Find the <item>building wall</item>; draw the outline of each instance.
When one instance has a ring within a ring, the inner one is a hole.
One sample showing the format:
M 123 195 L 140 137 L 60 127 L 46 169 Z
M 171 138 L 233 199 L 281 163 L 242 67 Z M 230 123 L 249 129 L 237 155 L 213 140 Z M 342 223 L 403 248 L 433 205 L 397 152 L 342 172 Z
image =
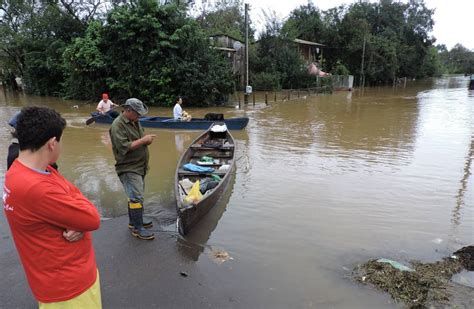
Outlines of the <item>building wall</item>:
M 242 86 L 244 85 L 245 63 L 245 45 L 241 42 L 227 36 L 215 36 L 210 38 L 211 44 L 213 47 L 230 49 L 232 50 L 221 50 L 221 52 L 225 54 L 230 63 L 232 68 L 232 73 L 238 78 L 238 83 Z M 233 49 L 236 42 L 240 42 L 241 46 L 238 50 Z

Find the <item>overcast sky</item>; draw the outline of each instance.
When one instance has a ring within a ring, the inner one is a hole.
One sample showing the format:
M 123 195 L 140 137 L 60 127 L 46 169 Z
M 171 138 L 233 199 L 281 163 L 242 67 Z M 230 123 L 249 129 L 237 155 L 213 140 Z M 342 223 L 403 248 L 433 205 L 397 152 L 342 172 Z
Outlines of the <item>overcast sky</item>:
M 424 0 L 426 6 L 431 9 L 436 9 L 433 18 L 435 22 L 434 28 L 432 34 L 437 40 L 435 44 L 445 44 L 449 50 L 456 44 L 460 43 L 469 49 L 474 50 L 474 35 L 470 34 L 474 23 L 474 0 Z M 249 3 L 251 8 L 250 15 L 253 24 L 259 33 L 265 23 L 264 16 L 262 10 L 268 12 L 273 10 L 280 19 L 286 18 L 294 8 L 307 4 L 309 0 L 244 0 L 245 3 Z M 311 0 L 319 9 L 324 10 L 335 7 L 341 4 L 349 4 L 356 1 L 344 0 Z

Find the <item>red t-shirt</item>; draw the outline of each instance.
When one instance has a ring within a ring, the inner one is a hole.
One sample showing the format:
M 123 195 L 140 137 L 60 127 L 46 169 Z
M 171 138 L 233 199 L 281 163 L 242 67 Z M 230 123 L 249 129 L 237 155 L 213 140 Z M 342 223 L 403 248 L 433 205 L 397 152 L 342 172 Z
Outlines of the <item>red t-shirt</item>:
M 53 168 L 48 166 L 49 173 L 45 173 L 26 167 L 16 159 L 5 176 L 3 198 L 4 210 L 9 223 L 13 238 L 21 260 L 30 286 L 35 297 L 38 301 L 46 303 L 69 300 L 79 295 L 93 285 L 96 279 L 97 269 L 90 231 L 98 229 L 100 224 L 100 217 L 96 208 L 73 184 L 68 181 Z M 62 235 L 65 229 L 84 232 L 84 236 L 81 240 L 74 242 L 67 241 Z

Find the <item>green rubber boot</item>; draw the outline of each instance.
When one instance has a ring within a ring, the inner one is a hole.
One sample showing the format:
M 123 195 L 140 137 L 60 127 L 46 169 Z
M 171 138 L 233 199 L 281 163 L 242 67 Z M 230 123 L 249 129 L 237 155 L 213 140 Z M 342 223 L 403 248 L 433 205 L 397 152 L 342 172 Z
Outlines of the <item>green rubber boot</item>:
M 133 227 L 131 231 L 132 236 L 133 236 L 139 239 L 146 240 L 152 240 L 155 238 L 153 233 L 146 230 L 143 226 L 143 208 L 140 203 L 130 203 L 130 207 L 129 207 L 131 222 L 133 223 Z M 133 208 L 136 207 L 138 208 Z

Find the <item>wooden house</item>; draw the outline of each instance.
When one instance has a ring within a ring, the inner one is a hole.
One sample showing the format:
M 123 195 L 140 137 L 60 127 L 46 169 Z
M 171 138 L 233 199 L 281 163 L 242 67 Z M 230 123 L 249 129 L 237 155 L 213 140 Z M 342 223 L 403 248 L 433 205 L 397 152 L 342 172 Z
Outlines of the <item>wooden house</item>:
M 297 44 L 297 46 L 298 50 L 307 63 L 320 62 L 322 61 L 323 55 L 323 49 L 326 45 L 320 43 L 308 41 L 300 39 L 294 39 L 293 42 Z
M 226 56 L 232 68 L 232 73 L 237 77 L 239 85 L 244 85 L 245 65 L 245 46 L 244 42 L 236 38 L 226 34 L 214 34 L 209 37 L 210 41 L 210 46 L 213 48 L 223 52 Z

